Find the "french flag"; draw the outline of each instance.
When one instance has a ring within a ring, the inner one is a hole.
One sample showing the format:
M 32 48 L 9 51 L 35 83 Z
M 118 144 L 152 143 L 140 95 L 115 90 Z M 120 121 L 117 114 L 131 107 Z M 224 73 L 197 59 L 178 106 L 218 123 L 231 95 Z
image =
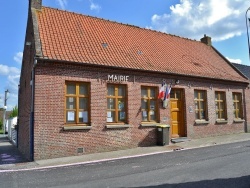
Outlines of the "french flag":
M 169 99 L 171 90 L 171 85 L 170 85 L 166 87 L 166 92 L 165 92 L 163 100 Z
M 163 101 L 165 94 L 164 86 L 163 83 L 159 91 L 158 99 L 162 99 Z

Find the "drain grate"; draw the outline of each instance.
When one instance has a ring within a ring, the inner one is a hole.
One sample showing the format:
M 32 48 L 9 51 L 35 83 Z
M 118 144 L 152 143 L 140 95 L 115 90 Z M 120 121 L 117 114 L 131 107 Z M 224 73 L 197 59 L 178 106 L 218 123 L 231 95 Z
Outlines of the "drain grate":
M 84 148 L 77 148 L 77 153 L 84 153 Z

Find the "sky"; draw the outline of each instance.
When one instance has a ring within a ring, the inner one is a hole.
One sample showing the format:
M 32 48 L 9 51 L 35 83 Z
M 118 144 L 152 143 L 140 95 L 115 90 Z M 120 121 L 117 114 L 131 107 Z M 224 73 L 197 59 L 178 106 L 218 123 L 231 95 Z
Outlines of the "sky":
M 41 5 L 45 6 L 92 16 L 122 23 L 159 31 L 174 35 L 199 41 L 205 34 L 212 38 L 212 45 L 224 56 L 232 62 L 238 63 L 250 66 L 247 35 L 246 18 L 246 11 L 250 5 L 249 1 L 243 0 L 149 0 L 43 0 Z M 7 89 L 9 92 L 7 98 L 7 110 L 12 110 L 18 103 L 18 90 L 24 45 L 28 11 L 28 0 L 0 0 L 0 108 L 4 106 L 4 94 Z M 247 11 L 247 17 L 250 17 L 250 11 Z

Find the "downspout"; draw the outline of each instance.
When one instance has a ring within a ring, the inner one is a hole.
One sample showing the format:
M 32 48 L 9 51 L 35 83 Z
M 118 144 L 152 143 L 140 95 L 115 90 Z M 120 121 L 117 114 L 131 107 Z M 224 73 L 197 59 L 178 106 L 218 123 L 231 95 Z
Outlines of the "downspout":
M 30 136 L 30 160 L 33 161 L 34 161 L 34 99 L 35 83 L 35 69 L 37 62 L 36 58 L 34 61 L 34 64 L 32 70 L 32 77 L 30 85 L 32 86 L 31 93 L 31 105 L 30 122 L 30 134 L 29 132 Z
M 243 114 L 244 120 L 245 118 L 244 126 L 244 130 L 246 133 L 249 132 L 248 127 L 248 120 L 246 106 L 247 105 L 246 102 L 246 92 L 245 94 L 246 90 L 244 87 L 243 92 L 243 101 L 244 107 L 243 112 L 244 110 Z

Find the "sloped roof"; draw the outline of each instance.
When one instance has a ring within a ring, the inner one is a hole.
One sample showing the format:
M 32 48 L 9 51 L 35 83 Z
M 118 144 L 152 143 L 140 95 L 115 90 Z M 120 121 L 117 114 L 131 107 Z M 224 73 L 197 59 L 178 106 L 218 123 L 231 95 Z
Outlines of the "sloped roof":
M 231 63 L 241 72 L 250 80 L 250 66 L 244 65 L 243 64 Z
M 176 74 L 227 80 L 235 81 L 246 82 L 246 78 L 239 74 L 225 58 L 221 57 L 213 47 L 200 42 L 171 35 L 151 30 L 93 17 L 46 7 L 42 7 L 42 9 L 36 12 L 37 22 L 42 52 L 40 58 L 89 64 L 95 65 L 116 67 Z

